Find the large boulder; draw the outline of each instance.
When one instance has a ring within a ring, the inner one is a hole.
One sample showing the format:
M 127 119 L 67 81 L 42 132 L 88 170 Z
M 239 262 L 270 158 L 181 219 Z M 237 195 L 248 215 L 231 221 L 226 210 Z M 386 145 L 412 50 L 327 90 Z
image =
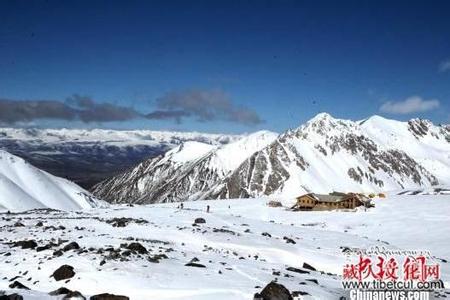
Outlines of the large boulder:
M 291 294 L 287 288 L 282 285 L 275 282 L 270 282 L 261 292 L 254 295 L 254 300 L 293 300 L 293 298 Z
M 55 279 L 57 281 L 63 280 L 71 278 L 75 275 L 74 269 L 72 266 L 68 265 L 63 265 L 57 269 L 52 275 Z
M 33 249 L 37 247 L 37 245 L 36 241 L 32 240 L 25 240 L 21 241 L 18 241 L 14 243 L 14 246 L 17 247 L 21 247 L 23 249 Z
M 76 250 L 80 249 L 80 247 L 77 242 L 72 242 L 70 243 L 65 245 L 62 250 L 65 252 L 68 251 L 72 250 Z

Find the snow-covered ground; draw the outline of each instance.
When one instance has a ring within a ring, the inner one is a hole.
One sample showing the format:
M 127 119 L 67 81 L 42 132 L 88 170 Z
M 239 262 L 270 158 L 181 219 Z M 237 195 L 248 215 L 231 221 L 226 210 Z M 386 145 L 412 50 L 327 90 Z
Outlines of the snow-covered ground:
M 340 275 L 346 259 L 341 247 L 362 248 L 378 245 L 392 249 L 429 250 L 441 265 L 441 277 L 448 287 L 450 280 L 450 240 L 447 235 L 450 224 L 450 195 L 391 195 L 384 199 L 374 199 L 375 207 L 368 210 L 320 212 L 291 212 L 284 207 L 272 208 L 265 204 L 271 199 L 247 199 L 185 202 L 183 210 L 177 208 L 179 203 L 129 207 L 117 205 L 107 209 L 95 209 L 76 212 L 38 211 L 0 215 L 0 290 L 22 294 L 27 299 L 54 299 L 46 294 L 62 286 L 79 291 L 85 296 L 106 292 L 128 296 L 133 299 L 250 299 L 275 277 L 291 291 L 301 291 L 310 294 L 304 299 L 337 299 L 344 294 L 340 287 Z M 56 281 L 49 276 L 64 263 L 73 266 L 76 275 L 69 280 Z M 39 247 L 54 241 L 49 250 L 23 249 L 7 243 L 34 239 Z M 139 242 L 149 252 L 140 254 L 126 252 L 132 242 Z M 12 290 L 7 287 L 16 280 L 29 287 L 32 291 Z M 71 242 L 77 242 L 82 249 L 68 250 L 53 254 Z M 319 271 L 308 271 L 301 267 L 306 262 Z M 302 274 L 287 270 L 288 266 L 307 271 Z M 195 218 L 204 218 L 206 223 L 193 226 Z M 192 260 L 206 267 L 184 266 Z M 133 218 L 122 224 L 113 218 Z M 293 200 L 282 200 L 285 206 L 291 205 Z M 117 221 L 126 227 L 113 227 Z M 42 227 L 35 226 L 40 221 L 44 222 Z M 204 211 L 210 205 L 210 214 Z
M 22 159 L 5 151 L 0 150 L 0 210 L 10 210 L 14 211 L 27 210 L 37 208 L 51 208 L 65 210 L 73 210 L 104 206 L 106 203 L 96 198 L 90 193 L 73 183 L 65 179 L 54 176 L 33 166 Z

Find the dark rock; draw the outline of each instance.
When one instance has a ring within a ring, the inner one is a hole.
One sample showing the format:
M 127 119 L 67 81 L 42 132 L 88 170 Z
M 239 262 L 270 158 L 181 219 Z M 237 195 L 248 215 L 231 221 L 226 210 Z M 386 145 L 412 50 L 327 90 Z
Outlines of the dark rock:
M 319 284 L 317 279 L 304 279 L 307 281 L 312 282 L 316 284 Z
M 9 285 L 9 288 L 14 288 L 21 289 L 30 290 L 30 289 L 18 281 L 14 281 L 13 283 Z
M 301 274 L 309 274 L 310 272 L 308 271 L 293 267 L 289 267 L 285 269 L 292 272 L 295 272 Z
M 62 300 L 67 299 L 79 299 L 86 300 L 86 298 L 78 291 L 71 291 L 63 297 Z
M 72 242 L 64 246 L 62 250 L 65 252 L 68 251 L 72 250 L 76 250 L 80 249 L 80 247 L 77 242 Z
M 129 224 L 127 223 L 133 222 L 137 224 L 144 224 L 148 223 L 148 221 L 143 219 L 139 219 L 127 218 L 124 217 L 120 218 L 115 218 L 107 220 L 106 219 L 106 223 L 110 224 L 114 227 L 125 227 Z
M 296 297 L 300 299 L 301 299 L 300 296 L 303 296 L 310 295 L 309 293 L 302 291 L 294 291 L 293 290 L 292 295 L 295 298 Z
M 68 294 L 72 291 L 67 288 L 63 287 L 59 288 L 58 289 L 48 293 L 50 294 L 48 295 L 55 296 L 60 295 L 64 295 Z
M 104 293 L 105 294 L 100 294 L 92 296 L 88 299 L 93 300 L 129 300 L 129 297 Z
M 136 242 L 132 243 L 131 243 L 125 247 L 127 248 L 127 249 L 138 253 L 141 254 L 147 254 L 148 252 L 146 248 L 141 244 Z
M 296 244 L 296 242 L 292 239 L 288 237 L 284 236 L 286 237 L 283 237 L 283 238 L 286 242 L 287 243 Z
M 21 247 L 23 249 L 33 249 L 37 247 L 37 245 L 36 241 L 32 240 L 24 240 L 22 241 L 18 241 L 13 244 L 16 247 Z
M 19 295 L 15 293 L 14 294 L 6 295 L 0 295 L 0 300 L 23 300 L 23 296 Z
M 12 226 L 17 227 L 25 227 L 25 225 L 24 224 L 20 222 L 17 222 Z
M 185 265 L 185 266 L 194 267 L 202 268 L 206 268 L 206 266 L 205 265 L 194 262 L 190 262 L 186 264 Z
M 202 224 L 206 223 L 206 220 L 203 218 L 196 218 L 194 222 L 196 224 Z
M 58 250 L 54 252 L 53 254 L 54 255 L 52 256 L 59 257 L 63 255 L 63 251 L 62 250 Z
M 23 277 L 19 275 L 14 277 L 8 280 L 11 281 L 9 282 L 15 281 L 15 280 L 20 278 Z
M 217 233 L 215 232 L 227 233 L 233 235 L 237 234 L 234 231 L 226 229 L 220 228 L 222 229 L 215 228 L 214 227 L 213 232 Z
M 35 226 L 38 227 L 42 227 L 43 226 L 43 222 L 41 221 L 38 222 L 38 224 L 37 222 Z
M 303 268 L 306 269 L 313 271 L 317 271 L 314 267 L 307 263 L 303 263 Z
M 38 252 L 51 249 L 54 245 L 55 246 L 57 245 L 53 243 L 50 243 L 46 244 L 47 245 L 37 247 L 36 250 Z
M 268 232 L 264 232 L 263 231 L 262 236 L 271 237 L 271 234 L 267 233 Z
M 126 227 L 128 224 L 130 220 L 127 218 L 115 218 L 105 221 L 110 224 L 114 227 Z
M 288 289 L 282 285 L 275 282 L 270 282 L 259 294 L 255 294 L 254 299 L 269 300 L 293 300 L 293 299 Z
M 73 270 L 74 268 L 72 266 L 68 265 L 63 265 L 55 271 L 52 275 L 54 277 L 56 281 L 63 280 L 71 278 L 75 275 L 75 272 Z

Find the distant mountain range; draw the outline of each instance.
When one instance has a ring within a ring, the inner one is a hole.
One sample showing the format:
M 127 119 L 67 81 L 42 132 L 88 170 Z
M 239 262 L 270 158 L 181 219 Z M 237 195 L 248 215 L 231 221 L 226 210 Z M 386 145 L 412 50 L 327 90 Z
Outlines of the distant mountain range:
M 239 136 L 218 134 L 208 134 L 193 132 L 174 132 L 139 130 L 128 131 L 116 130 L 103 130 L 99 129 L 89 130 L 67 129 L 38 129 L 0 128 L 0 148 L 25 159 L 35 166 L 58 176 L 67 178 L 86 188 L 90 188 L 94 184 L 111 176 L 124 171 L 145 159 L 157 156 L 187 141 L 196 141 L 213 145 L 226 144 L 239 138 Z
M 93 193 L 101 198 L 114 203 L 153 203 L 203 199 L 256 197 L 267 195 L 278 195 L 282 197 L 290 197 L 311 191 L 324 193 L 338 191 L 372 192 L 450 184 L 450 125 L 437 126 L 426 120 L 414 119 L 407 122 L 401 122 L 374 116 L 362 121 L 355 121 L 336 119 L 325 113 L 321 113 L 297 129 L 284 132 L 280 135 L 270 132 L 257 132 L 225 145 L 208 145 L 200 142 L 183 144 L 160 156 L 146 160 L 130 170 L 99 183 L 93 189 Z

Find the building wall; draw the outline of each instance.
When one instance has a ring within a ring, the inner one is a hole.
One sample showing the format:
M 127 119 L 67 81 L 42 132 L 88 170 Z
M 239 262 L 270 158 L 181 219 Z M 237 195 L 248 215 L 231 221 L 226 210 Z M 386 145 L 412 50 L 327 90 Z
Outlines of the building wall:
M 361 201 L 357 197 L 353 196 L 347 198 L 339 202 L 321 202 L 316 200 L 309 195 L 304 195 L 297 198 L 297 203 L 296 205 L 298 209 L 303 210 L 311 210 L 320 211 L 324 210 L 347 209 L 353 209 L 357 207 L 362 205 Z

